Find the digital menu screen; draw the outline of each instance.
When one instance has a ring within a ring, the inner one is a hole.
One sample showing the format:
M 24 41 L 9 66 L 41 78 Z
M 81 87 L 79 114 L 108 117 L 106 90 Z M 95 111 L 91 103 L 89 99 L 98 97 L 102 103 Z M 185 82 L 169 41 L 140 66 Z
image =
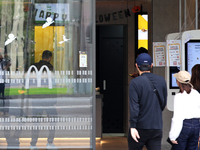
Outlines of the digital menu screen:
M 193 73 L 191 71 L 193 66 L 197 64 L 200 64 L 200 40 L 192 40 L 188 41 L 185 45 L 185 67 L 187 71 L 191 74 Z
M 174 76 L 174 74 L 179 72 L 180 71 L 180 67 L 174 66 L 170 66 L 169 71 L 170 69 L 170 89 L 178 89 L 179 88 L 177 84 L 176 79 Z

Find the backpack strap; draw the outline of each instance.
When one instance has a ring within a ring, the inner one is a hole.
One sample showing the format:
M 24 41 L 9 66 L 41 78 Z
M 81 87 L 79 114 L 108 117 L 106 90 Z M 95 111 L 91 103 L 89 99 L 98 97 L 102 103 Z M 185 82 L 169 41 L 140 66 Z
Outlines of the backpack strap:
M 162 108 L 162 104 L 160 96 L 157 89 L 156 88 L 148 78 L 149 77 L 147 77 L 144 75 L 142 76 L 149 82 L 153 89 L 153 90 L 157 97 L 160 105 L 161 110 L 164 110 Z

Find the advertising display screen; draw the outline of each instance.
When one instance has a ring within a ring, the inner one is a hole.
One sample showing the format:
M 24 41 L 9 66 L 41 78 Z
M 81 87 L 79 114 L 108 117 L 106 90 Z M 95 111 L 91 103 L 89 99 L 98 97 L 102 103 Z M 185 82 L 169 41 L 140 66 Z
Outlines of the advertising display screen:
M 196 64 L 200 64 L 200 40 L 191 40 L 186 43 L 185 44 L 185 67 L 187 71 L 191 74 L 192 72 L 191 73 L 192 67 Z
M 175 79 L 174 74 L 180 71 L 180 68 L 175 66 L 171 67 L 170 68 L 170 89 L 178 89 L 179 88 L 176 82 L 176 77 Z
M 138 50 L 140 47 L 144 47 L 144 48 L 148 49 L 148 15 L 146 14 L 139 14 L 138 17 Z

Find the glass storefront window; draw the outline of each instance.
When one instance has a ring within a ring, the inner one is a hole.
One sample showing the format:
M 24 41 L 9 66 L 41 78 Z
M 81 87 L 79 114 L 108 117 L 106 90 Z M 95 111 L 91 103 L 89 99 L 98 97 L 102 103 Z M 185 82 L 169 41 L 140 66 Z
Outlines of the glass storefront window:
M 0 0 L 0 90 L 0 132 L 2 133 L 0 139 L 0 148 L 12 148 L 16 149 L 25 148 L 84 148 L 89 149 L 94 148 L 95 143 L 94 110 L 95 105 L 94 64 L 94 15 L 94 0 Z

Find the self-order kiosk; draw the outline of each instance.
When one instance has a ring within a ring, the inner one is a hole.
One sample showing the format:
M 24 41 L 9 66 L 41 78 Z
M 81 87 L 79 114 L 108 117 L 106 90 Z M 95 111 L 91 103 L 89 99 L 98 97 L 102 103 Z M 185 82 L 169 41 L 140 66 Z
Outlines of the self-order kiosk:
M 176 52 L 180 51 L 180 64 L 170 65 L 170 63 L 168 62 L 165 68 L 165 77 L 167 84 L 168 90 L 167 109 L 171 111 L 173 111 L 174 110 L 173 105 L 174 95 L 179 92 L 179 89 L 176 83 L 176 79 L 173 76 L 173 75 L 181 70 L 185 70 L 189 72 L 192 76 L 191 68 L 196 64 L 200 64 L 200 30 L 189 30 L 191 31 L 187 31 L 180 33 L 176 33 L 168 34 L 166 37 L 166 61 L 170 61 L 170 57 L 168 45 L 167 43 L 168 43 L 171 41 L 179 41 L 176 43 L 180 43 L 180 46 Z

